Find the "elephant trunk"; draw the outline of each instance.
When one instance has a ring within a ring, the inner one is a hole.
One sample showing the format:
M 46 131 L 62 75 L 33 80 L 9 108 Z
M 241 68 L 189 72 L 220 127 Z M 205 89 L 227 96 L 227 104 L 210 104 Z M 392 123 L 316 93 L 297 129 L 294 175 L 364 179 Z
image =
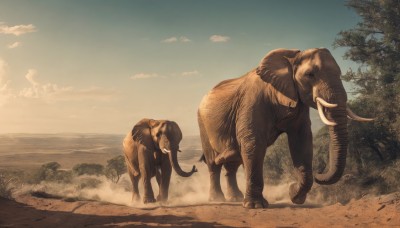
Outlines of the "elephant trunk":
M 186 172 L 182 170 L 178 162 L 177 157 L 177 150 L 172 150 L 169 154 L 168 152 L 169 158 L 171 165 L 175 171 L 179 176 L 185 177 L 189 177 L 195 172 L 197 172 L 197 170 L 195 166 L 193 166 L 192 170 L 190 172 Z
M 335 183 L 342 177 L 346 163 L 346 159 L 348 142 L 347 121 L 347 115 L 346 108 L 340 107 L 342 108 L 333 109 L 328 112 L 328 117 L 333 120 L 338 124 L 333 126 L 329 126 L 330 141 L 329 150 L 329 169 L 326 173 L 320 174 L 315 174 L 315 180 L 318 184 L 325 185 L 329 185 Z

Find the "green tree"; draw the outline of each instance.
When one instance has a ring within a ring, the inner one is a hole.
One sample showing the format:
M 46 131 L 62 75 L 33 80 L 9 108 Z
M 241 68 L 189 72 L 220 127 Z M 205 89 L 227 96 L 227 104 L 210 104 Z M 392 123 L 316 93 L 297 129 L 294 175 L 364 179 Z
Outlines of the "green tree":
M 53 179 L 53 178 L 56 174 L 57 170 L 62 166 L 57 162 L 50 162 L 44 164 L 37 170 L 33 174 L 33 178 L 29 181 L 36 184 L 46 180 Z
M 95 176 L 103 175 L 104 173 L 104 166 L 100 164 L 90 163 L 80 163 L 82 164 L 78 164 L 73 167 L 73 172 L 78 176 L 86 174 L 87 175 L 97 175 Z
M 62 166 L 57 162 L 50 162 L 44 164 L 31 175 L 28 175 L 32 177 L 28 182 L 28 183 L 32 183 L 36 184 L 41 182 L 42 181 L 48 181 L 59 182 L 68 183 L 72 181 L 72 171 L 60 170 L 58 169 Z
M 375 163 L 377 159 L 382 165 L 398 158 L 400 151 L 400 73 L 400 0 L 349 0 L 346 5 L 355 10 L 362 20 L 354 28 L 340 32 L 334 44 L 337 47 L 346 47 L 345 58 L 354 61 L 361 66 L 355 71 L 350 70 L 343 76 L 344 80 L 351 82 L 355 85 L 356 98 L 350 104 L 353 110 L 363 115 L 375 117 L 375 121 L 370 124 L 350 122 L 349 131 L 349 151 L 365 168 L 365 163 Z
M 105 172 L 106 177 L 113 181 L 114 183 L 118 183 L 119 180 L 122 174 L 126 173 L 127 171 L 125 163 L 125 158 L 123 157 L 125 156 L 119 155 L 107 161 L 107 164 Z
M 287 136 L 286 134 L 282 134 L 267 150 L 266 156 L 264 160 L 264 177 L 266 182 L 272 184 L 277 184 L 288 179 L 292 178 L 292 174 L 294 174 L 294 167 L 290 155 Z
M 329 147 L 330 138 L 327 126 L 323 126 L 317 133 L 314 137 L 313 140 L 313 169 L 314 169 L 316 173 L 323 173 L 327 166 L 328 157 Z

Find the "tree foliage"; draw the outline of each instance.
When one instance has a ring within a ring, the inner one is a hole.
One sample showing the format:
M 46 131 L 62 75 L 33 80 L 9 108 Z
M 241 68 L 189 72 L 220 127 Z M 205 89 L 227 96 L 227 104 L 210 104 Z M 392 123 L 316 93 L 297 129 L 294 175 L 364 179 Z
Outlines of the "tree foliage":
M 125 158 L 123 157 L 125 156 L 119 155 L 107 161 L 107 164 L 105 172 L 106 177 L 113 181 L 114 183 L 118 183 L 119 180 L 122 174 L 126 173 L 127 171 L 125 163 Z
M 62 166 L 57 162 L 50 162 L 44 164 L 32 174 L 32 178 L 28 182 L 30 183 L 37 184 L 41 182 L 42 181 L 51 181 L 68 183 L 71 182 L 72 178 L 72 171 L 60 170 L 58 169 Z
M 78 176 L 83 175 L 97 175 L 95 176 L 103 175 L 104 171 L 104 166 L 100 164 L 90 163 L 82 163 L 74 166 L 73 169 L 74 174 Z
M 334 43 L 336 47 L 347 47 L 344 57 L 359 64 L 358 69 L 354 70 L 350 69 L 343 75 L 343 79 L 355 85 L 355 98 L 348 103 L 351 109 L 362 116 L 375 117 L 374 121 L 370 123 L 363 123 L 352 121 L 348 123 L 349 139 L 348 153 L 345 174 L 335 186 L 316 186 L 310 194 L 321 193 L 327 201 L 347 203 L 351 198 L 358 198 L 367 193 L 383 194 L 398 190 L 400 183 L 399 179 L 400 173 L 399 163 L 400 145 L 400 52 L 400 0 L 349 0 L 346 4 L 360 16 L 361 20 L 354 28 L 340 32 Z M 324 170 L 326 166 L 328 146 L 329 136 L 324 126 L 316 135 L 314 143 L 314 168 L 320 172 Z M 347 188 L 352 188 L 352 192 L 345 192 Z
M 347 81 L 352 82 L 356 87 L 356 99 L 349 103 L 352 109 L 361 115 L 375 117 L 375 121 L 370 124 L 351 122 L 349 128 L 349 150 L 352 155 L 358 158 L 361 164 L 379 161 L 383 164 L 397 159 L 400 153 L 400 38 L 400 0 L 349 0 L 346 5 L 354 10 L 363 19 L 354 28 L 340 32 L 334 44 L 337 47 L 348 47 L 344 57 L 361 65 L 356 71 L 350 70 L 342 77 Z
M 294 173 L 294 167 L 291 158 L 289 149 L 287 135 L 283 133 L 267 150 L 266 156 L 264 160 L 264 177 L 266 182 L 270 184 L 276 184 L 280 183 L 285 182 L 290 179 L 294 179 L 292 177 Z

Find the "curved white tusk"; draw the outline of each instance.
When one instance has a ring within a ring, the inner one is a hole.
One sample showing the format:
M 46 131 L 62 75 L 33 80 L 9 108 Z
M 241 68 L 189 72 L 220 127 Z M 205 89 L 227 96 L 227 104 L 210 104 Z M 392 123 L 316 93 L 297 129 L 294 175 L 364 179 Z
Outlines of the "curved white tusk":
M 163 152 L 168 153 L 172 152 L 171 151 L 166 149 L 165 147 L 163 150 Z
M 318 102 L 322 105 L 327 108 L 334 108 L 338 106 L 337 104 L 332 104 L 327 102 L 323 99 L 319 97 L 317 97 L 316 100 L 317 104 Z
M 318 112 L 323 123 L 329 126 L 336 126 L 337 124 L 337 123 L 330 121 L 326 118 L 323 112 L 323 108 L 320 102 L 317 102 L 317 104 Z
M 357 115 L 353 112 L 352 111 L 350 108 L 346 108 L 347 113 L 348 117 L 349 118 L 356 121 L 365 122 L 373 121 L 375 119 L 371 118 L 364 118 Z

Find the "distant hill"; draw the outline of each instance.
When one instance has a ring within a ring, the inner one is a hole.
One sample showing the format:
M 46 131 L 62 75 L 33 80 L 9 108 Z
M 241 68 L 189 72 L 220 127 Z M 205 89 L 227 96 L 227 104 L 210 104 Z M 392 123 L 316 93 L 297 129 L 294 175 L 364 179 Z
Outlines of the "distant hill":
M 37 167 L 45 163 L 55 161 L 60 163 L 62 168 L 67 169 L 72 168 L 74 164 L 83 163 L 97 163 L 105 165 L 106 161 L 118 155 L 122 154 L 122 142 L 125 135 L 109 134 L 75 134 L 70 133 L 66 134 L 4 134 L 0 135 L 0 169 L 9 168 L 32 168 Z M 192 159 L 196 157 L 200 157 L 201 151 L 201 144 L 199 136 L 188 136 L 183 138 L 180 147 L 183 153 L 179 153 L 180 159 L 187 160 Z

